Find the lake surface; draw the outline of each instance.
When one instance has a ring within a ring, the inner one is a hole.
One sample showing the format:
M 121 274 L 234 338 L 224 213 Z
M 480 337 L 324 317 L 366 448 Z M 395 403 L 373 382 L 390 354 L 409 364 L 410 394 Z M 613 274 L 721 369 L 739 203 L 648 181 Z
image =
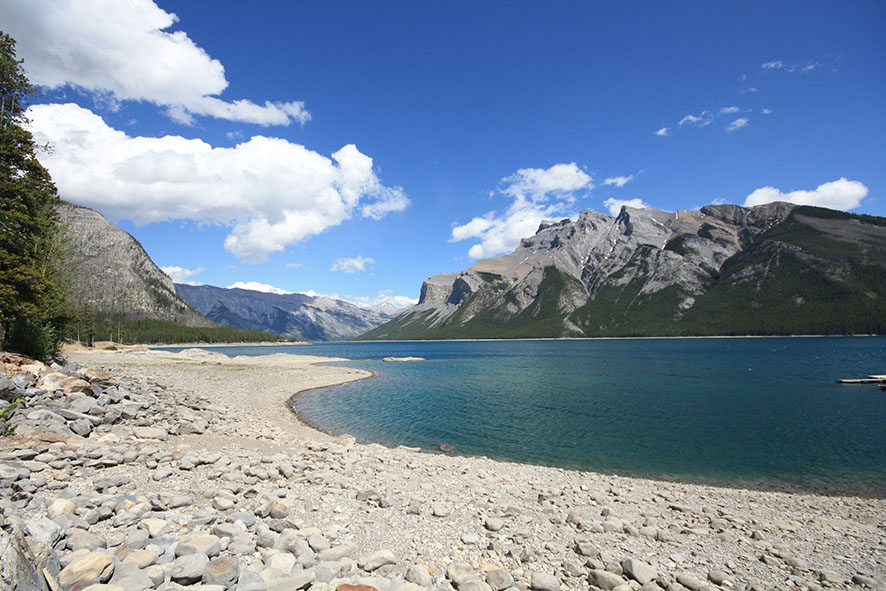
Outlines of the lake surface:
M 434 449 L 440 444 L 452 445 L 458 453 L 555 466 L 657 478 L 772 489 L 801 490 L 886 497 L 886 394 L 875 385 L 839 385 L 835 379 L 886 373 L 886 337 L 838 338 L 743 338 L 322 343 L 303 347 L 222 347 L 213 349 L 232 356 L 285 352 L 349 358 L 347 365 L 375 372 L 374 379 L 305 393 L 296 399 L 295 409 L 319 428 L 336 434 L 349 433 L 361 440 Z M 428 362 L 382 363 L 383 356 L 413 356 L 425 357 Z

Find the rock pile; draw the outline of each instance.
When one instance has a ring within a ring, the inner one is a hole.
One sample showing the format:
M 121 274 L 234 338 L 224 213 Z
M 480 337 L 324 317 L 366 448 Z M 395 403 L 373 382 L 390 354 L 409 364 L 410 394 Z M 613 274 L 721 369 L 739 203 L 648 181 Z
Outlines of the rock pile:
M 242 430 L 245 418 L 207 397 L 173 390 L 160 381 L 120 367 L 109 371 L 42 364 L 7 355 L 0 359 L 0 407 L 24 399 L 6 423 L 15 435 L 0 439 L 0 589 L 124 590 L 284 591 L 453 591 L 557 591 L 593 589 L 624 591 L 765 591 L 769 589 L 881 588 L 886 560 L 886 505 L 883 501 L 741 491 L 624 478 L 426 453 L 413 448 L 360 445 L 347 435 L 328 441 L 290 441 L 284 453 L 262 454 L 225 440 L 225 435 Z

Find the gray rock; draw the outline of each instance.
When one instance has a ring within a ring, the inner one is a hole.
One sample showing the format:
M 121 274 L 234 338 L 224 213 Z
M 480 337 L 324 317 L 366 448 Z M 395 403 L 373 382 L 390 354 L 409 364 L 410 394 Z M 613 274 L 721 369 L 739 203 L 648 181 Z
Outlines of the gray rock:
M 499 518 L 490 517 L 485 520 L 485 526 L 487 530 L 494 532 L 500 531 L 504 526 L 504 521 Z
M 592 569 L 589 574 L 588 579 L 590 584 L 606 591 L 611 591 L 618 586 L 626 583 L 626 581 L 621 577 L 613 573 L 599 569 Z
M 436 502 L 432 506 L 432 515 L 436 517 L 448 517 L 451 513 L 451 508 L 442 503 Z
M 878 582 L 872 577 L 866 575 L 860 574 L 856 574 L 851 579 L 854 584 L 871 588 L 878 588 Z
M 458 587 L 459 591 L 493 591 L 490 585 L 478 578 L 472 578 L 465 581 Z
M 709 580 L 716 585 L 721 586 L 726 582 L 731 580 L 728 574 L 721 570 L 714 569 L 714 570 L 709 571 L 708 576 Z
M 236 583 L 240 575 L 239 562 L 235 557 L 227 556 L 222 557 L 217 557 L 210 560 L 203 572 L 201 581 L 205 584 L 221 585 L 225 587 L 229 587 Z
M 542 572 L 532 572 L 530 585 L 531 589 L 538 591 L 560 591 L 560 582 L 556 577 L 550 574 Z
M 633 558 L 626 558 L 622 563 L 623 572 L 629 577 L 643 585 L 655 579 L 658 575 L 657 570 L 649 564 Z
M 511 575 L 505 569 L 497 569 L 487 573 L 486 580 L 487 584 L 495 591 L 501 591 L 510 587 L 515 583 Z
M 116 585 L 127 591 L 142 591 L 146 589 L 151 589 L 155 586 L 151 578 L 145 571 L 141 570 L 136 563 L 124 561 L 115 568 L 114 573 L 109 582 L 110 585 Z
M 345 558 L 353 556 L 356 549 L 352 544 L 341 544 L 320 552 L 317 554 L 317 558 L 322 561 L 338 561 Z
M 134 436 L 139 439 L 153 439 L 165 441 L 168 439 L 169 434 L 167 430 L 159 427 L 133 427 L 132 431 Z
M 683 574 L 679 574 L 676 578 L 677 582 L 691 591 L 698 591 L 706 586 L 705 582 L 699 580 L 689 575 Z
M 447 568 L 447 577 L 456 587 L 460 587 L 465 582 L 471 579 L 480 579 L 470 564 L 462 562 L 452 562 Z
M 201 553 L 194 553 L 181 556 L 175 559 L 172 563 L 169 572 L 171 578 L 174 582 L 185 585 L 189 585 L 202 580 L 202 576 L 209 562 L 208 556 Z
M 40 557 L 35 555 L 34 547 L 40 544 L 27 541 L 21 531 L 14 529 L 10 531 L 0 528 L 0 588 L 18 591 L 43 591 L 44 589 L 42 569 L 44 565 Z M 57 557 L 53 565 L 46 564 L 53 575 L 57 575 L 59 567 Z M 55 553 L 50 551 L 49 556 L 55 556 Z M 8 585 L 11 581 L 16 586 Z
M 193 504 L 194 500 L 194 496 L 185 494 L 169 493 L 164 492 L 159 495 L 158 500 L 162 509 L 171 509 L 189 506 Z
M 103 537 L 85 530 L 77 528 L 73 528 L 67 532 L 65 543 L 68 550 L 75 551 L 85 549 L 90 551 L 105 547 L 106 543 Z
M 406 572 L 405 578 L 407 581 L 426 588 L 430 587 L 433 581 L 427 566 L 423 565 L 410 565 Z
M 175 550 L 175 556 L 182 556 L 192 554 L 204 554 L 208 557 L 213 557 L 219 554 L 221 547 L 220 538 L 214 535 L 208 534 L 190 534 L 180 538 Z
M 396 564 L 397 560 L 393 553 L 389 550 L 380 550 L 369 556 L 361 566 L 362 569 L 367 572 L 372 572 L 385 565 L 392 564 Z
M 318 533 L 314 533 L 307 538 L 307 542 L 310 547 L 316 552 L 321 552 L 330 548 L 330 545 L 328 541 L 322 534 Z
M 76 434 L 85 437 L 89 435 L 93 429 L 93 425 L 91 421 L 85 418 L 79 418 L 68 423 L 68 427 Z
M 26 530 L 29 535 L 38 541 L 49 546 L 54 546 L 64 535 L 64 530 L 56 523 L 47 517 L 41 515 L 29 519 L 26 523 Z

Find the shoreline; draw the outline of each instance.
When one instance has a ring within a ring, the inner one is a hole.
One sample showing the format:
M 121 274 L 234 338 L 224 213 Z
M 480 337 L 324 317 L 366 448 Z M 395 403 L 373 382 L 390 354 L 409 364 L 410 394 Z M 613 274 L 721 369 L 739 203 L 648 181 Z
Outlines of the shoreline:
M 848 490 L 840 485 L 812 480 L 811 484 L 758 477 L 752 478 L 708 478 L 689 475 L 654 474 L 638 473 L 627 470 L 605 470 L 574 465 L 520 461 L 509 458 L 459 452 L 457 448 L 451 451 L 443 451 L 435 448 L 415 447 L 422 453 L 472 459 L 490 460 L 504 463 L 558 470 L 566 470 L 604 477 L 613 476 L 644 481 L 691 485 L 752 492 L 794 494 L 808 494 L 835 498 L 844 497 L 875 500 L 886 500 L 886 489 L 869 486 Z M 324 429 L 294 407 L 295 400 L 301 395 L 309 391 L 326 389 L 354 382 L 366 381 L 377 376 L 373 372 L 366 370 L 352 370 L 367 373 L 362 377 L 325 385 L 300 389 L 289 396 L 283 402 L 284 407 L 299 424 L 325 437 L 354 437 L 350 432 L 338 433 Z M 321 357 L 313 357 L 312 363 L 320 364 L 331 363 L 347 363 L 350 359 Z M 362 445 L 379 445 L 390 447 L 369 437 L 362 437 L 355 440 Z M 677 338 L 771 338 L 767 337 L 672 337 Z M 599 340 L 595 339 L 525 339 L 531 340 Z M 636 337 L 642 339 L 673 338 L 669 337 Z M 302 356 L 301 353 L 283 353 L 279 354 Z M 249 356 L 249 360 L 260 360 L 260 356 L 253 357 Z M 227 358 L 233 362 L 241 356 Z M 801 338 L 818 338 L 816 335 Z M 606 336 L 601 340 L 611 340 Z M 796 338 L 792 337 L 772 337 L 777 338 Z M 524 339 L 506 339 L 517 341 Z
M 284 577 L 292 589 L 334 591 L 339 583 L 367 584 L 379 591 L 544 591 L 639 590 L 642 585 L 660 591 L 732 591 L 795 587 L 808 591 L 881 585 L 886 578 L 886 500 L 758 491 L 597 473 L 357 443 L 353 437 L 324 434 L 279 408 L 304 391 L 372 377 L 369 372 L 324 364 L 342 360 L 291 354 L 230 358 L 220 352 L 194 351 L 184 353 L 100 351 L 69 354 L 68 360 L 100 371 L 81 375 L 110 375 L 142 409 L 133 418 L 95 426 L 87 437 L 68 437 L 49 444 L 26 438 L 0 438 L 0 478 L 28 468 L 33 498 L 0 498 L 7 515 L 20 514 L 24 524 L 47 518 L 60 525 L 62 565 L 74 559 L 82 540 L 90 539 L 91 554 L 111 553 L 121 571 L 132 553 L 148 562 L 127 567 L 153 579 L 147 588 L 179 589 L 183 581 L 175 567 L 194 536 L 208 536 L 221 545 L 205 551 L 231 565 L 242 583 L 269 586 Z M 118 517 L 90 524 L 76 520 L 109 497 L 93 484 L 133 500 L 120 506 Z M 116 545 L 135 530 L 148 530 L 148 545 L 140 549 Z M 73 467 L 60 460 L 57 453 L 84 459 Z M 89 398 L 74 392 L 64 396 L 79 404 Z M 74 507 L 73 521 L 57 512 L 63 507 Z M 287 549 L 279 545 L 284 537 L 302 541 Z M 236 589 L 236 577 L 216 591 Z M 167 534 L 151 533 L 163 522 Z

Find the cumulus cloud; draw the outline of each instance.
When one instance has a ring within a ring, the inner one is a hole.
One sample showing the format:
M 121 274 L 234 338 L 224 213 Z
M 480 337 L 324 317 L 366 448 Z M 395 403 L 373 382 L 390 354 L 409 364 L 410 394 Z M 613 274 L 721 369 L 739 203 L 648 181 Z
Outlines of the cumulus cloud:
M 657 136 L 661 137 L 665 137 L 669 135 L 669 129 L 666 127 L 662 127 L 655 132 L 653 133 Z
M 761 68 L 765 70 L 770 70 L 781 69 L 785 67 L 783 62 L 780 60 L 772 60 L 761 65 Z
M 352 274 L 354 273 L 366 271 L 368 267 L 375 264 L 375 259 L 368 257 L 359 256 L 352 258 L 338 258 L 332 266 L 330 271 L 338 271 Z
M 594 188 L 592 178 L 574 163 L 566 164 L 561 163 L 546 169 L 520 169 L 513 175 L 502 179 L 498 193 L 512 198 L 512 204 L 503 212 L 494 211 L 474 218 L 466 224 L 456 226 L 452 229 L 450 241 L 455 242 L 471 239 L 479 239 L 480 243 L 472 246 L 467 254 L 472 258 L 483 258 L 511 251 L 517 246 L 522 238 L 534 235 L 542 221 L 555 216 L 566 217 L 573 214 L 571 209 L 578 196 L 582 196 Z
M 860 182 L 842 178 L 820 185 L 812 191 L 800 190 L 784 193 L 773 187 L 764 187 L 756 190 L 746 198 L 744 205 L 749 206 L 759 205 L 776 201 L 782 201 L 802 205 L 809 205 L 841 210 L 850 210 L 856 208 L 868 194 L 868 188 Z
M 749 124 L 749 119 L 745 117 L 740 118 L 736 119 L 727 125 L 726 130 L 728 132 L 733 132 L 746 126 Z
M 195 116 L 207 116 L 262 125 L 289 125 L 292 121 L 303 123 L 311 116 L 300 101 L 282 102 L 266 101 L 261 105 L 245 99 L 229 101 L 218 98 L 228 85 L 223 65 L 211 57 L 182 31 L 168 31 L 178 20 L 177 16 L 160 8 L 151 0 L 4 0 L 0 5 L 0 20 L 5 31 L 17 39 L 17 55 L 24 60 L 24 66 L 32 83 L 51 88 L 62 88 L 68 85 L 94 94 L 97 102 L 111 109 L 119 108 L 119 101 L 146 101 L 163 107 L 171 118 L 184 124 L 193 124 Z
M 648 208 L 651 207 L 639 198 L 636 198 L 628 200 L 622 200 L 611 198 L 604 200 L 604 205 L 609 209 L 610 214 L 614 216 L 618 215 L 622 207 L 625 206 L 637 209 Z
M 529 200 L 535 202 L 545 202 L 551 197 L 557 197 L 568 200 L 574 200 L 573 192 L 583 189 L 588 190 L 593 188 L 592 178 L 574 163 L 566 164 L 560 163 L 546 169 L 532 168 L 519 170 L 513 175 L 502 180 L 505 185 L 502 192 L 518 199 Z
M 635 178 L 635 175 L 631 174 L 633 175 L 613 177 L 606 178 L 603 182 L 604 185 L 614 185 L 620 188 Z
M 765 115 L 769 115 L 773 113 L 773 112 L 771 109 L 767 108 L 763 108 L 761 112 Z
M 189 278 L 206 270 L 206 267 L 199 267 L 193 270 L 184 268 L 179 266 L 163 266 L 159 268 L 174 281 L 174 283 L 193 285 L 203 285 L 198 282 L 190 281 Z
M 248 282 L 236 282 L 226 287 L 226 289 L 241 289 L 283 295 L 291 294 L 292 292 L 287 291 L 269 284 L 252 281 Z
M 233 226 L 224 248 L 246 262 L 261 262 L 269 256 L 355 216 L 374 218 L 405 208 L 410 202 L 400 187 L 385 187 L 374 171 L 372 158 L 361 153 L 354 145 L 346 145 L 328 157 L 283 139 L 258 136 L 230 148 L 216 148 L 199 139 L 187 139 L 179 136 L 151 137 L 132 137 L 107 125 L 99 116 L 74 104 L 32 105 L 26 113 L 37 143 L 49 143 L 55 150 L 40 153 L 40 160 L 49 170 L 63 198 L 99 210 L 111 217 L 143 223 L 188 219 L 203 223 Z
M 724 115 L 722 114 L 727 114 L 736 113 L 740 111 L 740 108 L 737 106 L 730 106 L 728 107 L 724 107 L 720 109 L 719 114 Z

